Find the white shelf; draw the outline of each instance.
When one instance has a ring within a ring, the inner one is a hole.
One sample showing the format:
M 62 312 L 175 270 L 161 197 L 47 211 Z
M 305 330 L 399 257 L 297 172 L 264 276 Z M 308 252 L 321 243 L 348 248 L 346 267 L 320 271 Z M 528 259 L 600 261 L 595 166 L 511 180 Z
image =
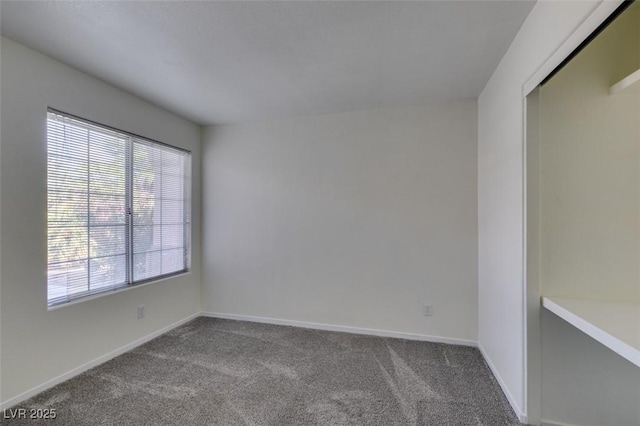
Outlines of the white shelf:
M 640 90 L 640 68 L 617 83 L 610 87 L 610 94 L 628 93 L 635 92 Z
M 636 365 L 640 367 L 640 304 L 624 303 L 588 300 L 550 297 L 543 297 L 543 306 L 547 309 L 596 340 Z

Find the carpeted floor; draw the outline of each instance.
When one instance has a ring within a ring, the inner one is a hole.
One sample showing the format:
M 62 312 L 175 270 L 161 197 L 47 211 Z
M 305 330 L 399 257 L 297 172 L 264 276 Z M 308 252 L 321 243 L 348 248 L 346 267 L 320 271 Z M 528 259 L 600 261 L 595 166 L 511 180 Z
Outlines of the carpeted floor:
M 56 420 L 41 420 L 41 424 L 88 425 L 274 425 L 483 425 L 494 426 L 519 424 L 477 349 L 469 347 L 394 339 L 218 319 L 199 318 L 140 347 L 38 395 L 13 409 L 56 408 Z M 1 420 L 1 424 L 34 424 L 33 420 Z

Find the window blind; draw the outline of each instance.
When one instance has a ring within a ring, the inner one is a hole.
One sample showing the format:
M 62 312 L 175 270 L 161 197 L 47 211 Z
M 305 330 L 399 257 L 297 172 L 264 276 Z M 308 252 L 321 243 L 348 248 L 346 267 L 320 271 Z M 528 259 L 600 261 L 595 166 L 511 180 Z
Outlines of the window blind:
M 184 231 L 190 225 L 188 196 L 190 189 L 190 163 L 186 154 L 169 147 L 142 140 L 133 140 L 133 218 L 132 222 L 133 234 L 132 246 L 133 256 L 133 281 L 140 281 L 186 269 L 188 262 L 188 242 L 187 237 L 190 233 Z
M 77 298 L 115 289 L 188 270 L 189 266 L 190 204 L 190 154 L 185 151 L 87 121 L 49 109 L 47 120 L 47 171 L 48 277 L 48 306 L 64 303 Z

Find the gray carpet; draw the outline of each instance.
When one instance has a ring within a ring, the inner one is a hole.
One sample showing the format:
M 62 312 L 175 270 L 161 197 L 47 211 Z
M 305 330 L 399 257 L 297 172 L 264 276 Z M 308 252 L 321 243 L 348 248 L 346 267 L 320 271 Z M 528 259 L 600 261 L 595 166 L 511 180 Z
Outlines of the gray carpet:
M 15 408 L 56 408 L 56 420 L 41 420 L 42 424 L 87 425 L 327 425 L 515 425 L 519 424 L 477 349 L 461 346 L 412 341 L 209 318 L 199 318 L 140 347 L 38 395 Z M 1 419 L 2 424 L 34 424 L 34 421 Z

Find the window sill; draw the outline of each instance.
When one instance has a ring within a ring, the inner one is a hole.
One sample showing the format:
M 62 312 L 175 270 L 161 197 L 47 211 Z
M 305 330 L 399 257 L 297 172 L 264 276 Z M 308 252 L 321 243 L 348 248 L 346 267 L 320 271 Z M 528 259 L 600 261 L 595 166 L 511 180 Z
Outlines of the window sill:
M 191 270 L 164 277 L 148 281 L 133 285 L 129 285 L 125 287 L 121 287 L 113 290 L 77 298 L 68 302 L 58 304 L 51 306 L 47 306 L 47 311 L 52 311 L 71 306 L 92 300 L 140 288 L 153 284 L 189 275 L 191 274 Z

